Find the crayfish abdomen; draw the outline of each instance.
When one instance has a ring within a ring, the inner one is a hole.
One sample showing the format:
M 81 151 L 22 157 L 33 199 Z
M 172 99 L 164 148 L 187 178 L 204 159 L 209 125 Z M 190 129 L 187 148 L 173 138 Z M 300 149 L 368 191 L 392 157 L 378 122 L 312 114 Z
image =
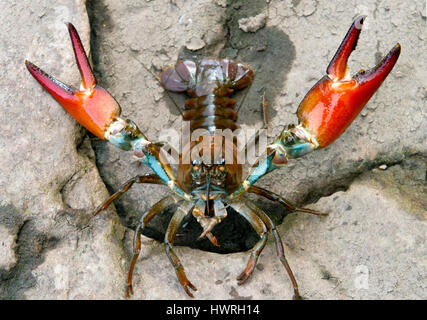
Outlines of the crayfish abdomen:
M 186 92 L 192 97 L 185 102 L 186 109 L 183 113 L 184 120 L 190 121 L 190 130 L 193 131 L 200 128 L 205 129 L 212 133 L 217 129 L 229 129 L 234 130 L 240 128 L 236 122 L 237 118 L 237 113 L 233 108 L 237 102 L 230 97 L 235 90 L 244 88 L 251 84 L 255 75 L 253 70 L 249 65 L 228 59 L 205 58 L 197 62 L 190 60 L 179 61 L 175 66 L 165 69 L 161 76 L 161 82 L 167 90 L 175 92 Z

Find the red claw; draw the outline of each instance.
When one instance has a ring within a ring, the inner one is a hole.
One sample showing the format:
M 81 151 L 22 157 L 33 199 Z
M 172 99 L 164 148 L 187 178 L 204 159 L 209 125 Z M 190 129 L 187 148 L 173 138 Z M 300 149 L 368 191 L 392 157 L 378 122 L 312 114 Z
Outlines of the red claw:
M 96 84 L 96 79 L 91 68 L 79 36 L 74 26 L 69 22 L 68 28 L 76 60 L 82 79 L 81 90 L 78 90 L 61 82 L 49 75 L 29 61 L 25 61 L 27 68 L 34 78 L 58 101 L 71 116 L 92 133 L 101 139 L 105 139 L 104 134 L 106 127 L 116 118 L 120 115 L 120 107 L 116 100 L 104 89 Z
M 365 16 L 361 16 L 354 21 L 343 41 L 329 65 L 327 69 L 327 75 L 322 78 L 307 94 L 301 103 L 298 109 L 297 114 L 300 124 L 314 134 L 320 147 L 326 147 L 341 135 L 357 116 L 393 68 L 399 56 L 401 49 L 400 44 L 397 44 L 383 59 L 377 66 L 366 72 L 362 70 L 351 78 L 347 64 L 348 59 L 351 53 L 355 49 L 357 42 Z

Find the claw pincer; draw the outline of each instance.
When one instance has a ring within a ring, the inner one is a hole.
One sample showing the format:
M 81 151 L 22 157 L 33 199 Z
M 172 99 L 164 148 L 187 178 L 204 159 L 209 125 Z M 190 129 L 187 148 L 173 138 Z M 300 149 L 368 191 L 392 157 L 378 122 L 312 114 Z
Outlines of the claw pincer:
M 289 159 L 298 158 L 317 149 L 326 147 L 339 137 L 354 120 L 391 71 L 399 57 L 401 48 L 399 43 L 395 45 L 389 53 L 374 67 L 368 71 L 361 70 L 353 76 L 350 75 L 347 64 L 350 54 L 356 47 L 365 16 L 360 16 L 354 21 L 329 65 L 327 69 L 327 74 L 317 82 L 304 98 L 297 111 L 298 125 L 287 125 L 277 139 L 267 148 L 266 157 L 261 159 L 239 189 L 229 196 L 230 200 L 240 196 L 264 175 L 287 163 Z
M 276 155 L 274 162 L 280 165 L 280 161 L 285 162 L 289 158 L 299 157 L 313 150 L 326 147 L 340 136 L 354 120 L 388 75 L 393 68 L 400 54 L 400 44 L 396 44 L 388 54 L 374 67 L 368 71 L 361 70 L 351 77 L 347 64 L 350 54 L 356 47 L 365 16 L 360 16 L 353 23 L 329 65 L 327 69 L 327 75 L 320 79 L 306 95 L 300 104 L 297 113 L 299 125 L 287 127 L 271 147 L 281 149 L 283 157 Z
M 356 47 L 364 18 L 363 16 L 356 19 L 353 23 L 339 48 L 329 65 L 327 69 L 327 75 L 322 78 L 307 94 L 298 109 L 297 114 L 300 125 L 314 135 L 321 148 L 327 146 L 341 135 L 357 116 L 388 75 L 393 68 L 400 54 L 400 44 L 396 44 L 394 48 L 388 53 L 378 65 L 368 71 L 361 70 L 355 76 L 350 76 L 347 64 L 348 59 L 351 53 Z
M 77 63 L 82 79 L 81 88 L 78 90 L 61 82 L 48 74 L 30 62 L 26 61 L 26 66 L 29 71 L 38 82 L 60 103 L 69 114 L 83 126 L 99 138 L 105 140 L 104 134 L 108 125 L 120 115 L 121 110 L 119 105 L 115 99 L 104 89 L 96 84 L 96 80 L 89 63 L 78 34 L 73 25 L 69 22 L 68 28 L 74 51 Z
M 170 166 L 161 161 L 161 151 L 158 145 L 149 141 L 133 121 L 119 118 L 121 109 L 117 101 L 112 97 L 108 91 L 97 85 L 96 77 L 93 72 L 77 31 L 72 24 L 68 23 L 67 25 L 77 63 L 82 79 L 80 91 L 66 84 L 49 75 L 29 61 L 25 61 L 26 67 L 32 75 L 63 107 L 71 116 L 92 133 L 102 140 L 107 140 L 119 148 L 126 150 L 132 150 L 138 159 L 149 166 L 172 191 L 185 199 L 192 198 L 177 186 L 174 174 Z

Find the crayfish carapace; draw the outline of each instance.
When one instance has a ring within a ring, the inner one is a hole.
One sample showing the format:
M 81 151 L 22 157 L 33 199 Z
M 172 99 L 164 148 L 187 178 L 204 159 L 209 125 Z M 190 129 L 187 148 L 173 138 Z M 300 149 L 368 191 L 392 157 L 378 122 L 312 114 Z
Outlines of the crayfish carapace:
M 137 158 L 153 170 L 153 174 L 137 176 L 125 183 L 121 188 L 96 210 L 95 214 L 106 208 L 113 200 L 125 192 L 135 183 L 164 184 L 173 192 L 162 199 L 143 215 L 135 233 L 133 258 L 130 265 L 127 284 L 127 294 L 133 293 L 132 284 L 132 273 L 141 248 L 141 231 L 153 217 L 174 204 L 177 208 L 168 226 L 164 242 L 167 254 L 175 270 L 179 281 L 189 296 L 194 297 L 189 289 L 196 290 L 193 284 L 188 280 L 183 267 L 172 247 L 175 236 L 184 218 L 192 214 L 204 229 L 200 237 L 206 236 L 216 246 L 218 241 L 212 233 L 213 228 L 227 217 L 227 207 L 231 207 L 242 215 L 258 233 L 260 239 L 251 252 L 247 266 L 238 277 L 239 284 L 244 283 L 254 270 L 259 256 L 266 243 L 269 231 L 274 235 L 278 255 L 292 282 L 296 299 L 300 297 L 296 281 L 284 254 L 282 241 L 271 219 L 253 202 L 243 197 L 244 193 L 253 193 L 279 203 L 288 209 L 323 215 L 310 209 L 298 208 L 279 195 L 254 185 L 260 178 L 287 163 L 290 159 L 300 157 L 319 148 L 326 147 L 342 134 L 359 113 L 393 68 L 400 54 L 400 44 L 396 45 L 377 66 L 368 71 L 361 71 L 351 77 L 346 63 L 357 43 L 364 17 L 358 17 L 353 23 L 327 69 L 326 75 L 315 84 L 302 101 L 297 112 L 299 124 L 286 126 L 277 139 L 266 148 L 265 152 L 253 166 L 246 178 L 242 178 L 242 164 L 227 162 L 223 155 L 224 149 L 215 143 L 217 129 L 237 130 L 236 101 L 230 97 L 234 91 L 249 86 L 256 75 L 249 65 L 228 59 L 205 58 L 200 61 L 183 60 L 164 70 L 160 78 L 161 85 L 168 91 L 185 92 L 191 97 L 185 102 L 185 109 L 181 112 L 184 120 L 190 122 L 191 131 L 203 129 L 213 142 L 189 162 L 181 161 L 176 174 L 162 153 L 162 143 L 152 142 L 141 132 L 133 121 L 120 118 L 120 106 L 106 90 L 98 86 L 79 37 L 73 25 L 67 24 L 78 66 L 82 78 L 81 89 L 77 90 L 53 78 L 27 60 L 26 67 L 33 76 L 77 121 L 100 139 L 107 140 L 123 150 L 132 151 Z M 203 156 L 207 149 L 214 154 L 212 161 Z M 231 145 L 231 154 L 236 154 L 236 146 Z M 194 143 L 187 152 L 193 152 Z M 184 159 L 187 155 L 181 154 L 179 159 Z

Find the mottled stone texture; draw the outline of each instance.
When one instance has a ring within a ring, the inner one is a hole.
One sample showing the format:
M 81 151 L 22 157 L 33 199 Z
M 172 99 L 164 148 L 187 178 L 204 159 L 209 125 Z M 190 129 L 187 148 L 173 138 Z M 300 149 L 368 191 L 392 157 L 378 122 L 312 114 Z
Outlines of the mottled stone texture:
M 36 82 L 25 69 L 24 60 L 29 59 L 57 77 L 75 85 L 79 83 L 78 70 L 75 66 L 73 54 L 64 22 L 74 22 L 85 44 L 89 48 L 89 23 L 84 2 L 74 1 L 40 1 L 31 5 L 18 1 L 3 1 L 0 5 L 0 13 L 2 22 L 0 59 L 2 64 L 0 79 L 2 108 L 0 108 L 1 130 L 0 142 L 2 153 L 0 160 L 0 226 L 1 230 L 0 297 L 11 299 L 31 299 L 122 298 L 124 272 L 122 268 L 123 252 L 121 245 L 124 229 L 114 214 L 106 214 L 91 220 L 91 210 L 108 195 L 95 164 L 93 152 L 87 135 Z
M 209 1 L 160 0 L 156 1 L 59 1 L 43 0 L 28 4 L 21 1 L 0 1 L 1 30 L 0 109 L 0 299 L 124 299 L 125 279 L 132 248 L 133 230 L 141 214 L 168 192 L 163 186 L 136 186 L 123 196 L 107 211 L 92 219 L 91 211 L 126 180 L 149 169 L 136 166 L 130 155 L 87 134 L 38 84 L 25 69 L 24 60 L 28 59 L 62 81 L 79 87 L 79 76 L 64 22 L 72 22 L 77 28 L 85 46 L 91 53 L 99 83 L 110 91 L 122 105 L 124 118 L 133 119 L 151 140 L 160 140 L 164 129 L 181 129 L 181 119 L 173 104 L 150 74 L 141 67 L 141 62 L 156 74 L 179 58 L 222 55 L 248 62 L 257 70 L 257 76 L 240 114 L 239 122 L 245 129 L 262 127 L 260 94 L 265 91 L 269 101 L 270 122 L 269 139 L 273 139 L 286 124 L 296 122 L 295 112 L 303 96 L 325 72 L 326 68 L 352 21 L 359 14 L 368 14 L 357 49 L 349 59 L 352 72 L 372 67 L 398 41 L 402 46 L 402 54 L 394 70 L 345 134 L 329 147 L 292 162 L 258 183 L 300 204 L 331 213 L 328 218 L 296 213 L 288 215 L 279 207 L 265 201 L 259 202 L 280 226 L 286 252 L 304 297 L 311 299 L 426 299 L 427 138 L 426 77 L 427 50 L 425 29 L 426 12 L 425 1 L 274 1 Z M 235 213 L 214 230 L 221 245 L 221 254 L 199 250 L 216 250 L 205 241 L 195 242 L 199 228 L 192 220 L 178 233 L 177 249 L 190 279 L 197 287 L 196 299 L 291 299 L 293 292 L 285 271 L 275 255 L 274 242 L 270 239 L 252 278 L 240 288 L 234 279 L 245 266 L 249 254 L 247 250 L 257 241 L 256 233 Z M 160 243 L 144 236 L 142 253 L 135 271 L 135 299 L 186 299 Z M 144 234 L 161 240 L 171 213 L 167 212 L 153 222 Z M 239 28 L 239 20 L 267 15 L 266 24 L 250 33 Z M 173 95 L 181 106 L 185 96 Z

